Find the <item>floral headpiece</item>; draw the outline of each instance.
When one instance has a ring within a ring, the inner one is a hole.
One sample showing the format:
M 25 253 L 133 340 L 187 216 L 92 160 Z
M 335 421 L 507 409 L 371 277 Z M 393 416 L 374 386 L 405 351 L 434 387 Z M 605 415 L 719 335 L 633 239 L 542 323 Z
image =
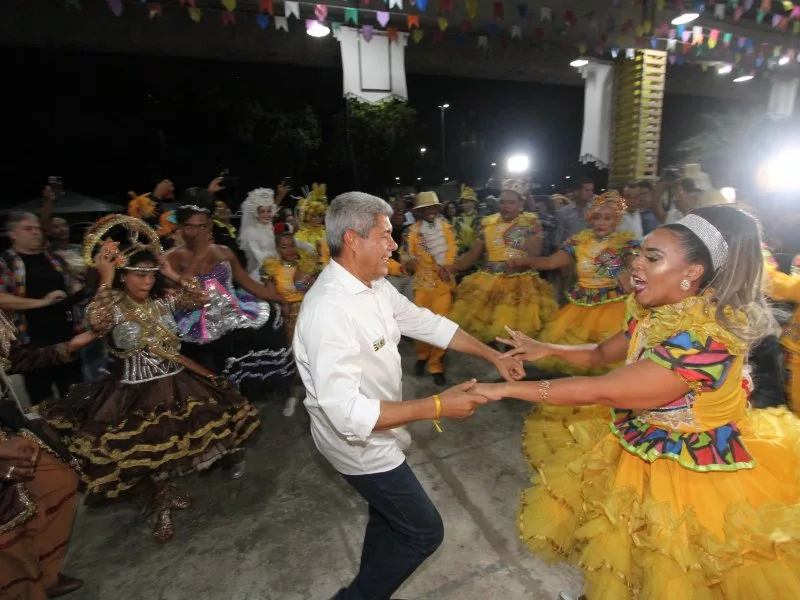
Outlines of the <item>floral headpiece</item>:
M 91 226 L 84 237 L 83 246 L 83 261 L 88 266 L 94 266 L 95 251 L 100 247 L 106 248 L 116 253 L 115 263 L 117 268 L 131 270 L 158 270 L 158 266 L 150 267 L 128 267 L 128 260 L 135 254 L 142 251 L 150 251 L 157 257 L 163 253 L 158 234 L 148 225 L 140 219 L 129 216 L 117 214 L 112 214 L 101 218 Z M 118 251 L 119 243 L 109 238 L 103 238 L 113 229 L 119 227 L 126 230 L 128 246 L 124 251 Z
M 156 211 L 156 203 L 150 198 L 151 194 L 149 193 L 138 195 L 134 191 L 129 191 L 128 193 L 131 199 L 128 204 L 127 210 L 127 214 L 132 217 L 139 218 L 149 218 L 154 216 Z
M 310 191 L 307 195 L 308 200 L 321 202 L 327 205 L 327 187 L 325 183 L 313 183 Z
M 327 211 L 327 205 L 319 200 L 309 199 L 304 203 L 303 210 L 303 221 L 308 222 L 313 216 L 320 216 L 324 217 Z
M 292 235 L 293 233 L 291 229 L 287 223 L 283 222 L 276 222 L 273 226 L 273 230 L 276 237 L 284 235 Z
M 246 197 L 245 202 L 256 217 L 258 216 L 258 209 L 261 207 L 270 207 L 274 209 L 275 205 L 275 195 L 273 190 L 268 188 L 257 188 L 250 191 Z
M 502 191 L 510 191 L 518 194 L 520 198 L 524 198 L 529 192 L 529 188 L 528 184 L 524 181 L 519 179 L 507 179 L 502 182 Z
M 472 188 L 463 184 L 462 183 L 460 196 L 459 200 L 462 202 L 477 202 L 477 196 L 476 191 Z
M 615 191 L 609 191 L 597 196 L 595 196 L 591 203 L 587 212 L 587 218 L 591 220 L 599 209 L 604 206 L 610 206 L 614 211 L 615 219 L 618 223 L 622 218 L 627 209 L 627 205 L 624 199 Z

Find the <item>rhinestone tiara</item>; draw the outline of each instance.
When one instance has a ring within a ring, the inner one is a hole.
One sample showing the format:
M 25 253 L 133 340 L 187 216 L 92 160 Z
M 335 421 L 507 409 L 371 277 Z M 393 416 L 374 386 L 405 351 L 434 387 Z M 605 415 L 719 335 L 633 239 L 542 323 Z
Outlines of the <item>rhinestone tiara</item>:
M 724 238 L 718 229 L 707 220 L 695 214 L 689 214 L 678 221 L 678 224 L 684 226 L 697 236 L 707 248 L 709 252 L 714 270 L 716 271 L 725 265 L 728 255 L 728 245 Z

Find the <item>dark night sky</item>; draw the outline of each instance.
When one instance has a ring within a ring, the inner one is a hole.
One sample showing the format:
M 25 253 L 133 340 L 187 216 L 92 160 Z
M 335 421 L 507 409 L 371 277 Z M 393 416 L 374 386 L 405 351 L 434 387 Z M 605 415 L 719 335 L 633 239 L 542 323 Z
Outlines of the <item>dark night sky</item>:
M 168 108 L 174 131 L 185 132 L 179 160 L 161 160 L 160 142 L 143 100 L 150 90 L 180 89 L 186 99 L 213 79 L 231 86 L 261 85 L 260 89 L 290 102 L 311 104 L 324 123 L 342 106 L 340 70 L 303 68 L 275 65 L 15 49 L 0 50 L 5 70 L 5 100 L 9 104 L 4 135 L 7 159 L 4 171 L 13 175 L 6 180 L 2 204 L 6 206 L 37 196 L 48 174 L 64 175 L 67 188 L 91 195 L 114 195 L 122 199 L 128 190 L 149 191 L 157 178 L 168 176 L 182 186 L 207 183 L 221 163 L 238 170 L 226 157 L 226 142 L 204 138 L 206 123 L 194 121 L 185 100 Z M 447 115 L 449 161 L 458 175 L 459 141 L 467 131 L 477 132 L 485 157 L 486 173 L 470 173 L 473 186 L 489 175 L 489 162 L 502 160 L 509 151 L 522 150 L 532 152 L 539 182 L 562 184 L 566 175 L 595 174 L 577 163 L 583 116 L 583 89 L 576 87 L 412 75 L 407 78 L 411 105 L 420 112 L 420 142 L 435 151 L 439 146 L 439 103 L 448 102 L 453 106 Z M 662 166 L 672 160 L 669 150 L 699 127 L 702 115 L 732 106 L 732 102 L 684 96 L 667 96 L 662 137 Z M 297 174 L 306 182 L 326 179 L 333 194 L 353 186 L 346 174 L 325 172 L 324 168 L 298 164 Z M 267 165 L 262 172 L 237 172 L 248 185 L 274 185 L 282 174 L 270 173 Z

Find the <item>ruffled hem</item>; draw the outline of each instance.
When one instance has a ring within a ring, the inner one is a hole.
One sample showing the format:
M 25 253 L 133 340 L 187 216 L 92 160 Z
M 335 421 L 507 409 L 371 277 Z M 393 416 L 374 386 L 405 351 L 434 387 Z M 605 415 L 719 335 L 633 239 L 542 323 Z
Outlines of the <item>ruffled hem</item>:
M 504 326 L 518 330 L 530 336 L 536 336 L 541 330 L 544 324 L 552 320 L 558 311 L 558 307 L 552 286 L 537 275 L 526 273 L 509 276 L 479 272 L 465 278 L 456 289 L 454 305 L 448 317 L 457 323 L 464 329 L 482 341 L 493 342 L 497 336 L 507 336 Z
M 526 421 L 525 450 L 544 453 L 530 458 L 538 467 L 537 485 L 523 493 L 519 517 L 520 537 L 534 553 L 551 560 L 567 560 L 580 566 L 585 572 L 585 593 L 590 600 L 661 599 L 714 600 L 790 599 L 800 597 L 800 495 L 797 463 L 800 422 L 785 410 L 754 411 L 751 419 L 739 424 L 758 460 L 759 468 L 735 473 L 693 473 L 668 460 L 649 464 L 623 450 L 614 435 L 599 435 L 609 422 L 583 418 L 597 408 L 582 409 L 565 421 L 570 440 L 559 433 L 561 448 L 551 450 L 552 439 L 543 439 L 538 431 L 550 430 Z

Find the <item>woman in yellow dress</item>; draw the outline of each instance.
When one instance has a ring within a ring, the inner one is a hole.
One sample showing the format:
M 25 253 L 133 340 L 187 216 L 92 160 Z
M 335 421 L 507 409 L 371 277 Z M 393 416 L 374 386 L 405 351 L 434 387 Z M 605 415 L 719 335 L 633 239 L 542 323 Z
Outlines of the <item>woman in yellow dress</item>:
M 328 247 L 326 238 L 325 217 L 327 210 L 327 204 L 312 197 L 304 201 L 301 213 L 302 217 L 297 220 L 301 223 L 299 231 L 294 235 L 297 241 L 304 242 L 316 250 L 323 265 L 327 265 L 330 260 L 330 253 Z
M 508 260 L 513 267 L 529 266 L 540 271 L 559 269 L 575 264 L 578 280 L 567 296 L 568 303 L 560 310 L 555 320 L 548 323 L 538 338 L 540 342 L 575 345 L 601 342 L 616 334 L 624 323 L 626 311 L 625 303 L 630 277 L 627 268 L 640 244 L 630 232 L 617 232 L 616 228 L 626 209 L 625 201 L 615 192 L 606 192 L 593 200 L 587 215 L 593 226 L 573 236 L 565 242 L 561 249 L 547 257 L 527 257 Z M 611 367 L 592 371 L 555 359 L 547 359 L 536 364 L 537 368 L 575 374 L 599 374 L 606 371 Z
M 787 397 L 794 412 L 800 414 L 800 255 L 794 257 L 790 276 L 780 271 L 777 263 L 769 251 L 765 247 L 764 252 L 768 296 L 778 302 L 790 302 L 796 305 L 791 319 L 782 332 L 780 342 L 784 350 L 785 388 Z
M 553 318 L 558 309 L 553 288 L 535 272 L 526 267 L 514 267 L 508 264 L 509 259 L 538 256 L 541 250 L 542 228 L 536 215 L 523 212 L 523 198 L 526 193 L 525 184 L 517 180 L 507 180 L 503 184 L 498 213 L 482 220 L 482 236 L 467 253 L 460 257 L 449 270 L 454 273 L 468 269 L 486 253 L 486 260 L 480 271 L 464 278 L 455 290 L 455 302 L 448 317 L 483 342 L 493 341 L 504 332 L 504 325 L 529 335 L 537 335 L 544 324 Z
M 612 410 L 603 427 L 573 424 L 573 442 L 538 463 L 540 481 L 523 495 L 519 522 L 521 536 L 531 550 L 545 557 L 575 561 L 584 571 L 584 598 L 591 600 L 665 600 L 738 600 L 800 598 L 800 460 L 800 420 L 784 409 L 748 410 L 749 381 L 745 364 L 749 349 L 776 326 L 762 291 L 763 264 L 758 226 L 751 217 L 731 206 L 711 206 L 694 211 L 677 224 L 660 227 L 648 236 L 632 268 L 633 295 L 628 301 L 629 315 L 626 330 L 598 345 L 573 347 L 542 344 L 513 331 L 514 355 L 531 361 L 550 355 L 584 366 L 609 365 L 627 357 L 627 364 L 605 375 L 547 381 L 478 385 L 472 390 L 491 398 L 509 397 L 564 406 L 603 404 Z
M 277 291 L 287 303 L 288 309 L 285 315 L 285 328 L 288 346 L 292 345 L 295 327 L 301 304 L 305 294 L 315 281 L 323 265 L 317 255 L 297 247 L 294 234 L 282 223 L 277 223 L 275 227 L 276 246 L 279 257 L 269 257 L 264 260 L 260 272 L 260 282 L 273 284 Z M 289 417 L 293 416 L 296 408 L 297 400 L 296 394 L 291 392 L 284 404 L 283 415 Z

